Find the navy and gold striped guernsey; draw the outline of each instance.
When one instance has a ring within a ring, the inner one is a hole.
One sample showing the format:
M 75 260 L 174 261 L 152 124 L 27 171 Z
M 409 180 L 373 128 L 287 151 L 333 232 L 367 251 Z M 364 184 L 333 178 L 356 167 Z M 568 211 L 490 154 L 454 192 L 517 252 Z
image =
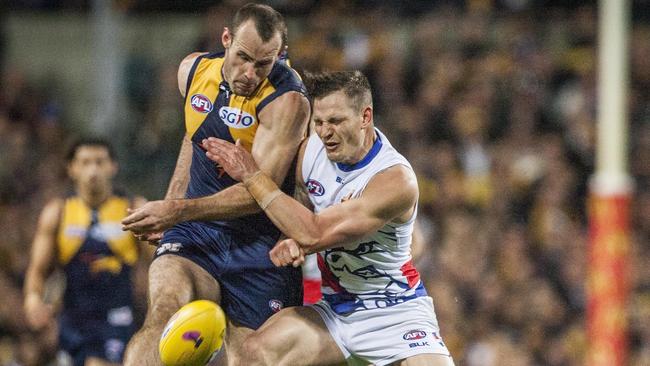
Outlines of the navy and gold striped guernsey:
M 260 213 L 228 221 L 186 222 L 178 224 L 166 231 L 156 253 L 156 257 L 169 254 L 179 255 L 189 259 L 203 268 L 219 282 L 221 290 L 221 305 L 230 319 L 255 330 L 270 316 L 284 306 L 302 305 L 301 271 L 296 268 L 277 268 L 271 262 L 268 253 L 279 237 L 280 232 L 264 214 Z M 224 53 L 199 56 L 189 72 L 184 107 L 186 132 L 192 143 L 192 161 L 186 198 L 194 198 L 212 195 L 237 183 L 217 168 L 214 162 L 207 158 L 201 146 L 202 140 L 209 137 L 216 137 L 232 142 L 239 139 L 245 148 L 250 152 L 259 123 L 258 114 L 278 97 L 288 92 L 296 92 L 306 95 L 306 90 L 298 74 L 282 59 L 275 63 L 270 73 L 250 96 L 246 97 L 233 94 L 223 76 Z M 294 185 L 293 166 L 281 188 L 290 195 Z
M 193 154 L 189 185 L 186 195 L 187 199 L 208 196 L 237 183 L 228 176 L 215 169 L 215 164 L 205 156 L 205 152 L 201 147 L 201 141 L 208 137 L 217 137 L 231 142 L 240 139 L 244 147 L 250 151 L 258 125 L 258 114 L 266 106 L 282 94 L 291 91 L 306 93 L 303 83 L 297 73 L 282 60 L 276 62 L 268 77 L 264 79 L 251 96 L 246 97 L 233 94 L 222 75 L 223 53 L 200 56 L 193 66 L 189 74 L 184 108 L 186 132 L 193 142 Z M 215 222 L 209 224 L 247 232 L 253 230 L 262 235 L 279 235 L 278 231 L 263 213 L 236 220 Z M 283 186 L 285 192 L 293 189 L 293 174 L 287 174 L 287 180 Z
M 77 195 L 71 195 L 64 200 L 57 237 L 57 259 L 66 276 L 66 287 L 64 295 L 64 304 L 59 319 L 59 346 L 73 358 L 75 365 L 83 365 L 86 357 L 98 357 L 114 362 L 121 362 L 124 349 L 134 331 L 133 322 L 133 302 L 131 269 L 138 259 L 138 245 L 132 234 L 121 230 L 121 221 L 125 216 L 131 203 L 130 198 L 119 195 L 111 196 L 97 208 L 91 208 Z

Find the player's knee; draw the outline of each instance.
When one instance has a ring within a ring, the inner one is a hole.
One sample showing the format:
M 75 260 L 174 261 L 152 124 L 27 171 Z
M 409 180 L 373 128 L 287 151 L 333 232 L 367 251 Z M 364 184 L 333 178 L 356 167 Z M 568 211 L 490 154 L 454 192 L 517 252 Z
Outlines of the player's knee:
M 150 297 L 149 306 L 145 321 L 145 324 L 162 326 L 168 321 L 170 317 L 184 305 L 190 302 L 193 298 L 192 291 L 175 290 L 175 288 L 170 285 L 164 288 L 158 288 L 157 291 L 151 293 Z
M 150 307 L 148 315 L 160 322 L 161 317 L 166 322 L 170 316 L 183 306 L 193 300 L 195 296 L 196 283 L 188 267 L 191 263 L 179 257 L 173 256 L 164 256 L 156 259 L 150 267 L 149 278 L 149 301 Z
M 184 305 L 184 304 L 168 299 L 160 299 L 157 301 L 152 301 L 148 312 L 145 319 L 144 326 L 148 328 L 162 328 L 168 321 L 173 314 Z

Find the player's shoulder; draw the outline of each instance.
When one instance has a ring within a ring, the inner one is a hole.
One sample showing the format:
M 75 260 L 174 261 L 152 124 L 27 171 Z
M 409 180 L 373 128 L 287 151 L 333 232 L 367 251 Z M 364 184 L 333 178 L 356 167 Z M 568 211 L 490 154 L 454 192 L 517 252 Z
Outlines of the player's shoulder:
M 39 225 L 43 227 L 53 227 L 57 226 L 64 208 L 66 200 L 64 197 L 57 197 L 50 200 L 44 205 L 39 218 Z
M 67 197 L 63 196 L 64 197 L 56 197 L 49 200 L 44 206 L 42 211 L 54 211 L 61 210 L 64 205 L 66 201 Z
M 389 167 L 395 165 L 404 165 L 408 169 L 412 170 L 411 165 L 407 158 L 394 147 L 391 143 L 387 136 L 382 133 L 378 128 L 375 128 L 376 133 L 381 144 L 382 145 L 380 151 L 378 152 L 379 158 L 377 162 L 379 166 L 379 169 L 384 169 L 381 167 Z
M 198 59 L 205 57 L 210 54 L 204 52 L 193 52 L 188 55 L 181 60 L 178 71 L 179 79 L 182 74 L 188 75 L 190 71 Z
M 224 54 L 223 52 L 214 53 L 202 52 L 193 52 L 186 56 L 181 62 L 179 66 L 177 74 L 179 91 L 184 97 L 194 70 L 196 69 L 196 65 L 203 59 L 212 60 L 223 58 Z
M 385 187 L 394 187 L 400 190 L 407 195 L 418 195 L 418 187 L 417 178 L 413 169 L 406 158 L 394 150 L 392 156 L 384 156 L 382 160 L 386 162 L 376 170 L 368 184 L 374 184 L 385 189 L 389 189 Z
M 291 87 L 278 87 L 266 97 L 259 101 L 256 107 L 256 112 L 260 118 L 260 122 L 263 120 L 272 121 L 276 121 L 280 119 L 287 119 L 306 127 L 310 111 L 310 104 L 304 92 Z
M 411 216 L 418 199 L 419 191 L 416 178 L 411 168 L 402 164 L 396 164 L 375 174 L 369 181 L 364 190 L 362 196 L 365 200 L 373 202 L 373 205 L 392 220 L 397 218 L 401 221 L 406 221 Z
M 403 164 L 397 164 L 390 166 L 385 169 L 378 172 L 374 175 L 375 179 L 390 181 L 395 181 L 401 183 L 405 183 L 409 185 L 415 183 L 417 187 L 417 181 L 414 173 L 411 167 L 407 165 Z
M 419 190 L 416 175 L 408 161 L 400 154 L 389 145 L 385 146 L 391 149 L 390 153 L 379 157 L 377 165 L 373 170 L 372 175 L 368 182 L 367 189 L 385 192 L 398 192 L 402 198 L 413 197 L 417 198 Z
M 278 60 L 274 65 L 268 77 L 267 78 L 270 84 L 278 91 L 296 91 L 304 95 L 308 94 L 307 93 L 306 89 L 298 72 L 289 66 L 287 62 L 283 60 Z
M 213 53 L 205 52 L 193 52 L 183 58 L 179 66 L 190 67 L 198 60 L 201 59 L 216 59 L 223 58 L 225 54 L 224 52 L 217 52 Z

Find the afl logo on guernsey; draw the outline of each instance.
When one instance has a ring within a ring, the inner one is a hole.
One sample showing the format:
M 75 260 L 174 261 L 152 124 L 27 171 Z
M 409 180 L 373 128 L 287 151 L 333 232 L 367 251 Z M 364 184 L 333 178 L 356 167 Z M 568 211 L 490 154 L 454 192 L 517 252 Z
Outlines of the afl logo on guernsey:
M 316 196 L 322 196 L 325 192 L 325 190 L 321 183 L 315 180 L 311 179 L 309 180 L 308 180 L 306 184 L 309 194 Z
M 225 124 L 232 128 L 241 129 L 247 128 L 251 126 L 255 121 L 254 117 L 248 113 L 236 108 L 224 106 L 219 109 L 219 116 Z
M 201 94 L 196 94 L 191 97 L 190 103 L 193 109 L 198 112 L 206 114 L 212 111 L 213 105 L 211 101 L 205 96 Z

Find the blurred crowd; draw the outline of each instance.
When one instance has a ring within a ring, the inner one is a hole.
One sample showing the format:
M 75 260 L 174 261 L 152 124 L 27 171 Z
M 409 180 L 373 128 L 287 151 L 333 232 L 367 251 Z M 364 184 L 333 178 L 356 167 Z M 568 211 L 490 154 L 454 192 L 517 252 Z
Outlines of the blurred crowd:
M 588 178 L 593 174 L 597 108 L 596 81 L 597 10 L 594 6 L 556 7 L 533 7 L 526 1 L 405 2 L 408 8 L 396 8 L 397 2 L 359 1 L 300 1 L 290 8 L 284 1 L 271 2 L 289 16 L 289 56 L 298 71 L 358 68 L 368 75 L 374 90 L 376 124 L 411 161 L 420 179 L 420 215 L 428 245 L 417 265 L 434 300 L 442 334 L 458 365 L 476 366 L 517 365 L 582 365 L 587 351 L 585 327 L 585 291 L 588 237 L 587 214 Z M 0 102 L 0 243 L 0 366 L 18 360 L 27 366 L 43 362 L 38 351 L 53 341 L 47 335 L 30 333 L 25 327 L 20 290 L 38 212 L 45 201 L 69 187 L 63 178 L 62 141 L 75 132 L 66 128 L 64 107 L 47 81 L 33 82 L 17 68 L 5 67 L 1 75 Z M 650 365 L 650 154 L 650 23 L 637 16 L 630 33 L 629 160 L 635 188 L 631 202 L 629 327 L 630 365 Z M 134 79 L 124 92 L 140 98 L 137 123 L 124 127 L 134 139 L 121 147 L 122 182 L 131 190 L 158 199 L 171 173 L 183 130 L 181 105 L 176 84 L 176 61 L 149 67 L 142 83 L 155 80 L 155 88 L 138 87 L 139 63 L 132 63 Z M 203 37 L 186 50 L 219 50 L 219 33 L 239 2 L 227 1 L 207 11 Z

